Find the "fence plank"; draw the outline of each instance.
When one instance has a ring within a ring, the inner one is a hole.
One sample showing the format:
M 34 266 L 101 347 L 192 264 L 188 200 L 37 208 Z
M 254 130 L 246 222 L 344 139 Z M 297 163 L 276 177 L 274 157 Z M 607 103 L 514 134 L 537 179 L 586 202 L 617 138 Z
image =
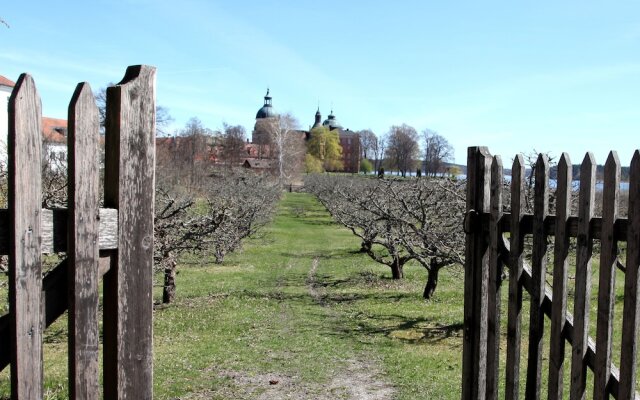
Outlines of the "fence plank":
M 134 66 L 128 68 L 122 83 L 107 89 L 105 177 L 105 205 L 119 209 L 119 247 L 113 257 L 110 271 L 105 275 L 104 296 L 104 398 L 152 399 L 152 294 L 153 234 L 155 139 L 155 68 L 147 66 Z
M 627 241 L 628 219 L 617 219 L 613 227 L 614 237 L 615 241 Z M 602 222 L 602 218 L 594 216 L 591 220 L 590 229 L 593 239 L 601 239 Z M 520 227 L 524 234 L 533 234 L 533 214 L 524 214 L 522 217 Z M 555 215 L 549 215 L 545 218 L 544 225 L 544 230 L 546 235 L 554 235 L 556 227 L 556 219 Z M 578 237 L 578 217 L 573 216 L 568 219 L 567 226 L 567 231 L 570 237 Z M 503 232 L 507 232 L 511 230 L 511 221 L 508 213 L 505 213 L 500 223 Z M 490 215 L 483 215 L 481 218 L 483 224 L 489 221 Z
M 639 289 L 640 289 L 638 268 L 640 267 L 640 151 L 636 150 L 631 161 L 629 182 L 628 231 L 624 300 L 622 335 L 620 377 L 620 399 L 631 398 L 635 391 L 636 381 L 636 372 L 637 334 L 640 320 L 639 316 L 640 296 Z
M 465 254 L 465 289 L 463 353 L 463 366 L 462 399 L 484 399 L 486 394 L 487 330 L 487 306 L 489 265 L 488 254 L 488 238 L 481 229 L 477 229 L 466 235 Z M 468 152 L 467 211 L 470 215 L 474 212 L 485 213 L 489 211 L 489 185 L 491 161 L 491 157 L 486 147 L 469 147 Z
M 593 242 L 590 230 L 590 221 L 593 216 L 595 196 L 595 181 L 596 163 L 592 153 L 587 153 L 583 159 L 580 171 L 580 190 L 579 197 L 578 226 L 574 304 L 574 342 L 572 347 L 571 384 L 570 399 L 576 400 L 585 398 L 587 364 L 585 360 L 588 336 L 591 289 L 591 265 Z
M 551 318 L 550 348 L 549 369 L 548 399 L 559 400 L 563 399 L 563 373 L 565 354 L 565 340 L 563 334 L 566 318 L 567 296 L 568 266 L 570 237 L 567 231 L 567 224 L 571 211 L 571 196 L 572 166 L 568 153 L 563 153 L 558 164 L 557 180 L 556 223 L 554 250 L 553 299 Z
M 523 156 L 519 154 L 515 157 L 512 167 L 511 198 L 511 230 L 510 241 L 511 245 L 509 265 L 510 267 L 508 305 L 507 338 L 506 387 L 506 400 L 514 400 L 519 398 L 519 385 L 521 342 L 522 287 L 520 283 L 523 267 L 523 249 L 524 235 L 520 228 L 525 205 L 524 191 L 525 187 L 525 168 Z
M 67 251 L 67 239 L 68 209 L 41 209 L 41 231 L 42 235 L 41 248 L 41 252 L 44 254 Z M 117 226 L 118 220 L 117 209 L 101 208 L 99 212 L 99 246 L 100 250 L 112 250 L 117 248 Z M 0 209 L 0 255 L 4 255 L 9 254 L 9 225 L 9 210 L 5 209 Z
M 70 399 L 99 398 L 98 363 L 99 332 L 98 327 L 98 281 L 99 277 L 98 268 L 99 249 L 98 245 L 99 191 L 98 151 L 99 121 L 98 110 L 89 85 L 85 83 L 77 85 L 69 107 L 68 153 L 69 207 L 68 237 L 69 315 L 68 322 L 69 330 L 69 383 Z
M 525 399 L 539 399 L 542 367 L 542 352 L 544 328 L 544 314 L 542 306 L 545 291 L 547 240 L 544 229 L 544 221 L 548 213 L 549 193 L 549 163 L 546 155 L 540 154 L 536 163 L 535 174 L 533 231 L 532 266 L 533 285 L 531 294 L 529 340 L 527 377 Z
M 499 229 L 499 222 L 502 216 L 503 165 L 500 156 L 495 156 L 491 165 L 490 210 L 491 214 L 490 233 L 489 277 L 488 288 L 488 318 L 487 349 L 487 376 L 486 399 L 497 399 L 498 395 L 499 361 L 500 333 L 500 324 L 502 268 L 502 262 L 500 258 L 500 244 L 502 233 Z
M 608 399 L 607 388 L 611 371 L 613 318 L 615 299 L 615 276 L 618 247 L 614 237 L 614 224 L 617 218 L 620 188 L 621 165 L 616 152 L 611 152 L 605 165 L 604 176 L 600 265 L 598 297 L 597 327 L 596 342 L 594 389 L 593 396 L 594 400 L 603 400 Z
M 12 351 L 11 366 L 12 399 L 41 399 L 43 389 L 42 344 L 43 319 L 42 312 L 42 279 L 40 246 L 41 242 L 40 216 L 41 204 L 41 103 L 32 77 L 23 73 L 18 80 L 9 100 L 9 134 L 8 138 L 9 150 L 8 156 L 9 168 L 10 252 L 9 250 L 11 342 Z

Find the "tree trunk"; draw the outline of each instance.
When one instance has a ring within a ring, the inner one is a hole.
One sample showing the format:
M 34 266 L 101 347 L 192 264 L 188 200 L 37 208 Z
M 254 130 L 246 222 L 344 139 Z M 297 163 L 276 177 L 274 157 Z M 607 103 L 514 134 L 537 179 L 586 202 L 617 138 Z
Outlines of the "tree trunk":
M 390 267 L 391 267 L 392 273 L 392 279 L 396 280 L 398 279 L 402 279 L 403 277 L 403 265 L 399 259 L 395 258 L 393 262 Z
M 361 243 L 360 253 L 368 253 L 370 250 L 371 252 L 372 245 L 371 241 L 367 241 L 363 240 Z
M 433 258 L 430 263 L 430 268 L 427 270 L 428 272 L 426 285 L 423 294 L 423 298 L 428 299 L 432 298 L 437 286 L 440 266 L 439 267 Z
M 177 262 L 170 254 L 166 255 L 167 261 L 164 271 L 163 299 L 163 304 L 167 304 L 171 303 L 175 298 L 176 286 L 175 282 Z

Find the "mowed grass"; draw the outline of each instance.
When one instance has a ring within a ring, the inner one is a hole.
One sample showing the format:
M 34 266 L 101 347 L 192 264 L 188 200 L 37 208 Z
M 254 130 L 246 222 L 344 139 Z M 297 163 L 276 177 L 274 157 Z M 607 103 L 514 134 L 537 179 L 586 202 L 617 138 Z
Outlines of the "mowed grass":
M 204 257 L 183 257 L 177 280 L 177 300 L 169 306 L 157 306 L 154 312 L 154 397 L 160 399 L 231 399 L 254 398 L 269 390 L 269 379 L 285 381 L 296 387 L 295 398 L 347 398 L 330 383 L 338 376 L 349 376 L 354 363 L 371 369 L 374 377 L 394 387 L 393 398 L 404 399 L 428 398 L 459 398 L 461 373 L 463 302 L 461 269 L 454 273 L 442 273 L 435 300 L 424 302 L 421 297 L 427 271 L 416 265 L 408 265 L 404 281 L 391 281 L 389 269 L 373 262 L 365 255 L 357 252 L 361 244 L 349 231 L 335 224 L 324 208 L 309 194 L 288 193 L 283 197 L 274 220 L 259 236 L 247 241 L 242 250 L 229 256 L 221 266 Z M 45 332 L 45 399 L 67 398 L 66 320 L 64 316 Z M 0 399 L 10 397 L 9 367 L 0 373 Z M 160 287 L 155 290 L 155 300 L 160 301 Z
M 348 374 L 349 362 L 356 360 L 378 366 L 381 380 L 386 380 L 396 388 L 396 397 L 402 399 L 429 398 L 458 398 L 460 382 L 462 310 L 461 279 L 444 273 L 435 301 L 425 302 L 420 298 L 426 272 L 419 266 L 408 266 L 406 280 L 399 282 L 390 281 L 388 268 L 373 263 L 366 255 L 356 253 L 360 243 L 350 232 L 334 224 L 324 209 L 310 195 L 292 193 L 285 196 L 273 223 L 262 236 L 249 241 L 242 252 L 229 257 L 223 265 L 183 266 L 178 277 L 178 302 L 155 313 L 155 391 L 158 398 L 170 398 L 194 392 L 207 394 L 208 398 L 240 398 L 247 393 L 232 377 L 236 375 L 254 377 L 260 391 L 260 380 L 270 376 L 285 376 L 304 386 L 308 399 L 322 393 L 336 374 Z M 194 258 L 185 262 L 195 264 L 203 262 Z

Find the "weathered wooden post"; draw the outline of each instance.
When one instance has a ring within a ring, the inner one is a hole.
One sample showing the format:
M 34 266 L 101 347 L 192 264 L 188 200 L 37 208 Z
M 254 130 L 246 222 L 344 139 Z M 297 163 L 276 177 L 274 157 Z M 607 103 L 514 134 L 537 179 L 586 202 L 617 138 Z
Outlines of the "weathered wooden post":
M 68 296 L 69 314 L 68 320 L 69 334 L 69 393 L 71 399 L 99 398 L 99 331 L 98 327 L 99 277 L 99 162 L 99 113 L 90 87 L 86 82 L 77 85 L 69 106 L 68 157 L 68 249 L 67 254 L 69 262 L 68 281 L 69 292 Z
M 488 295 L 487 372 L 486 395 L 488 399 L 497 399 L 498 395 L 500 332 L 500 328 L 502 272 L 503 265 L 501 259 L 502 232 L 499 228 L 503 213 L 503 201 L 502 197 L 503 179 L 503 166 L 500 156 L 496 155 L 493 159 L 491 166 L 489 236 L 490 242 Z
M 532 268 L 531 277 L 532 277 L 529 328 L 529 337 L 525 399 L 539 399 L 541 390 L 543 337 L 544 333 L 545 319 L 543 308 L 543 303 L 545 296 L 547 253 L 547 238 L 544 227 L 544 222 L 549 212 L 549 164 L 547 155 L 540 154 L 537 160 L 535 170 L 534 205 L 533 228 Z
M 492 158 L 486 147 L 469 147 L 468 151 L 467 168 L 467 211 L 465 225 L 466 236 L 465 265 L 464 322 L 462 398 L 467 400 L 484 399 L 486 394 L 488 303 L 489 259 L 489 235 L 483 228 L 481 222 L 481 214 L 489 214 L 490 180 Z
M 42 150 L 41 135 L 41 103 L 32 77 L 23 73 L 18 80 L 9 100 L 8 161 L 8 178 L 9 190 L 8 197 L 10 221 L 9 248 L 10 335 L 11 345 L 11 390 L 13 399 L 43 399 L 42 335 L 44 328 L 44 314 L 42 309 L 41 222 L 41 154 Z
M 133 66 L 128 68 L 122 82 L 107 89 L 105 164 L 105 206 L 118 209 L 118 248 L 111 257 L 111 268 L 105 276 L 104 289 L 104 397 L 110 399 L 152 399 L 152 288 L 155 142 L 155 68 L 147 66 Z

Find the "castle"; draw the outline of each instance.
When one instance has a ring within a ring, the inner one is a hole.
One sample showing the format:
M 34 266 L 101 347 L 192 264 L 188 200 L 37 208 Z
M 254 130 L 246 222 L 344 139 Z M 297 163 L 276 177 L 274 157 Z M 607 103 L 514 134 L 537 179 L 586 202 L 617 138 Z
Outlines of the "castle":
M 332 131 L 337 130 L 343 153 L 344 172 L 358 173 L 360 166 L 360 137 L 356 132 L 343 128 L 337 120 L 332 110 L 326 120 L 322 121 L 322 117 L 319 107 L 315 114 L 314 124 L 306 131 L 302 130 L 298 131 L 302 140 L 308 140 L 310 136 L 310 131 L 317 127 L 323 126 Z M 264 99 L 264 105 L 256 112 L 256 120 L 252 134 L 252 144 L 258 148 L 259 158 L 268 158 L 269 125 L 275 123 L 279 117 L 272 104 L 272 99 L 268 89 Z

